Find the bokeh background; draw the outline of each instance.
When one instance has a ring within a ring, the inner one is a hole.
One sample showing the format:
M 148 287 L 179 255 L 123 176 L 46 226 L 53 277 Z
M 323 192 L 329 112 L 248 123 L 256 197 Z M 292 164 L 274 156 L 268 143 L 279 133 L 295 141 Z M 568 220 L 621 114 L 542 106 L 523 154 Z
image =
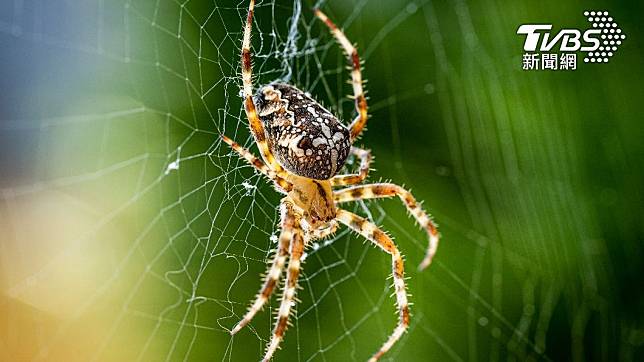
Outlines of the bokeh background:
M 642 360 L 644 353 L 643 242 L 644 131 L 641 107 L 644 102 L 641 27 L 642 2 L 632 1 L 364 1 L 324 1 L 320 5 L 357 44 L 365 63 L 371 118 L 361 144 L 372 149 L 377 159 L 370 180 L 390 179 L 410 188 L 440 224 L 443 240 L 434 264 L 422 274 L 414 270 L 424 251 L 426 239 L 397 200 L 355 204 L 350 208 L 388 229 L 406 256 L 413 315 L 411 329 L 384 360 Z M 247 5 L 245 1 L 96 0 L 68 1 L 4 0 L 0 8 L 0 360 L 131 361 L 259 360 L 268 341 L 277 300 L 234 338 L 229 333 L 256 292 L 276 235 L 278 194 L 217 140 L 221 132 L 254 149 L 241 108 L 239 69 L 240 38 Z M 358 361 L 367 359 L 387 337 L 395 323 L 388 257 L 345 230 L 332 239 L 309 246 L 296 315 L 275 361 Z M 312 1 L 259 1 L 253 37 L 256 85 L 283 79 L 309 91 L 347 122 L 353 117 L 344 58 L 323 26 L 312 18 Z M 608 64 L 579 64 L 577 71 L 527 72 L 521 70 L 523 37 L 515 34 L 520 23 L 544 23 L 586 29 L 583 10 L 608 10 L 628 37 Z

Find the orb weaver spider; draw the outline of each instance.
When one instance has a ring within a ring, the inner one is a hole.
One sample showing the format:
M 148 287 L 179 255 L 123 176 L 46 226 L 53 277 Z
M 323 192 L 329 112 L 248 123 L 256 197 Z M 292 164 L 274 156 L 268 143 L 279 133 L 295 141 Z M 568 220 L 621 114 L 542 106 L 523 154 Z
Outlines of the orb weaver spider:
M 358 200 L 398 196 L 416 220 L 428 233 L 429 243 L 425 257 L 419 266 L 421 270 L 429 266 L 438 246 L 439 236 L 436 226 L 409 191 L 397 185 L 389 183 L 357 185 L 366 179 L 371 163 L 371 151 L 352 146 L 361 133 L 367 121 L 367 104 L 362 85 L 361 63 L 356 49 L 337 26 L 319 9 L 314 10 L 315 15 L 325 23 L 346 54 L 351 65 L 351 81 L 357 115 L 348 129 L 332 114 L 306 93 L 289 84 L 274 83 L 261 87 L 257 94 L 253 95 L 250 42 L 253 15 L 255 2 L 251 0 L 243 36 L 241 58 L 244 105 L 250 128 L 263 159 L 258 158 L 232 140 L 222 135 L 222 139 L 258 171 L 273 181 L 276 189 L 286 195 L 280 202 L 281 228 L 277 251 L 267 272 L 264 283 L 257 296 L 242 319 L 230 332 L 232 336 L 247 325 L 268 300 L 277 284 L 288 259 L 286 280 L 272 336 L 262 361 L 270 360 L 283 339 L 294 300 L 304 250 L 310 241 L 330 236 L 337 230 L 339 222 L 366 238 L 391 256 L 393 277 L 399 321 L 391 335 L 369 361 L 375 361 L 388 351 L 400 338 L 409 325 L 410 316 L 404 277 L 404 266 L 401 254 L 391 238 L 369 220 L 338 207 L 337 204 Z M 355 174 L 337 175 L 351 153 L 360 160 L 359 172 Z M 337 191 L 332 187 L 354 185 Z

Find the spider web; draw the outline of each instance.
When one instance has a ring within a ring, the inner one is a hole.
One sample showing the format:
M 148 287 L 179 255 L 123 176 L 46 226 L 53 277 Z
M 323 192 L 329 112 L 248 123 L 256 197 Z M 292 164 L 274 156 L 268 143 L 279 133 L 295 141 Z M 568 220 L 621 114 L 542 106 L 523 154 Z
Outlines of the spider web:
M 41 81 L 49 85 L 28 95 L 35 108 L 2 121 L 1 130 L 7 151 L 0 163 L 10 176 L 2 181 L 3 279 L 11 325 L 22 326 L 5 335 L 9 346 L 19 346 L 21 337 L 31 343 L 21 352 L 25 359 L 164 360 L 246 360 L 260 357 L 269 339 L 277 297 L 239 336 L 228 335 L 257 291 L 276 240 L 279 196 L 267 183 L 218 140 L 222 132 L 255 151 L 241 105 L 239 67 L 240 41 L 247 8 L 246 1 L 92 1 L 52 5 L 45 2 L 16 0 L 3 5 L 0 33 L 6 43 L 32 44 L 34 54 L 54 59 L 26 65 L 46 72 L 50 60 L 63 73 Z M 386 358 L 401 360 L 461 360 L 478 358 L 549 359 L 549 354 L 582 357 L 589 333 L 608 346 L 625 340 L 610 334 L 616 329 L 636 330 L 636 326 L 617 326 L 610 302 L 612 272 L 602 258 L 604 245 L 590 205 L 576 203 L 585 199 L 582 171 L 575 167 L 581 145 L 570 138 L 581 122 L 553 126 L 546 121 L 554 114 L 568 114 L 565 104 L 555 102 L 557 94 L 529 91 L 529 83 L 493 64 L 470 14 L 476 10 L 460 0 L 444 6 L 421 0 L 405 3 L 321 4 L 359 46 L 372 92 L 370 129 L 363 141 L 377 156 L 372 181 L 384 177 L 411 185 L 441 225 L 444 241 L 434 265 L 422 275 L 412 269 L 424 254 L 425 238 L 396 202 L 357 203 L 354 210 L 390 231 L 406 254 L 413 315 L 411 329 Z M 364 360 L 381 345 L 395 325 L 388 258 L 343 229 L 335 237 L 311 245 L 307 250 L 296 312 L 276 360 Z M 353 114 L 344 59 L 325 29 L 312 18 L 308 2 L 259 2 L 253 32 L 255 86 L 280 78 L 309 91 L 346 121 Z M 437 155 L 418 160 L 407 155 L 428 145 L 412 145 L 410 129 L 428 138 Z M 413 43 L 401 36 L 413 31 L 430 60 L 400 58 Z M 537 97 L 519 110 L 509 106 L 523 90 Z M 369 74 L 370 62 L 377 62 L 382 74 Z M 461 61 L 453 56 L 457 47 L 467 54 Z M 395 69 L 413 65 L 416 70 L 403 73 Z M 67 80 L 73 89 L 56 88 Z M 14 160 L 33 165 L 22 169 Z M 401 117 L 407 109 L 416 117 Z M 560 109 L 546 108 L 553 101 Z

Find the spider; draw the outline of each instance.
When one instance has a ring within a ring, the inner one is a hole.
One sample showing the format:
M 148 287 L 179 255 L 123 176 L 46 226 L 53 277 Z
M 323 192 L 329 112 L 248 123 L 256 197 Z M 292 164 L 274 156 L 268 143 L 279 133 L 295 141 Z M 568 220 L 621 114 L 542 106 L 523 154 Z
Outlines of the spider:
M 277 191 L 286 195 L 280 202 L 281 231 L 276 252 L 259 293 L 240 322 L 229 332 L 233 335 L 247 325 L 268 300 L 279 281 L 288 258 L 287 274 L 281 301 L 271 339 L 262 361 L 270 360 L 284 337 L 295 296 L 304 250 L 310 241 L 330 236 L 337 230 L 339 222 L 366 238 L 391 256 L 393 277 L 399 321 L 390 336 L 369 361 L 375 361 L 389 350 L 408 328 L 410 317 L 404 275 L 403 257 L 389 236 L 370 221 L 336 206 L 350 201 L 398 196 L 416 220 L 428 232 L 429 244 L 425 257 L 419 266 L 421 270 L 429 265 L 437 249 L 439 238 L 436 226 L 409 191 L 395 184 L 385 183 L 357 185 L 366 179 L 370 167 L 371 151 L 351 146 L 360 135 L 367 121 L 367 104 L 362 85 L 361 63 L 356 49 L 337 26 L 319 9 L 314 9 L 315 15 L 324 22 L 345 52 L 351 65 L 351 81 L 357 116 L 348 128 L 310 96 L 292 85 L 275 82 L 262 87 L 253 95 L 250 42 L 255 0 L 251 0 L 243 35 L 241 59 L 244 105 L 252 134 L 261 154 L 261 160 L 232 140 L 223 135 L 221 139 L 258 171 L 272 180 Z M 338 175 L 350 153 L 360 161 L 359 173 Z M 332 187 L 354 185 L 336 191 Z

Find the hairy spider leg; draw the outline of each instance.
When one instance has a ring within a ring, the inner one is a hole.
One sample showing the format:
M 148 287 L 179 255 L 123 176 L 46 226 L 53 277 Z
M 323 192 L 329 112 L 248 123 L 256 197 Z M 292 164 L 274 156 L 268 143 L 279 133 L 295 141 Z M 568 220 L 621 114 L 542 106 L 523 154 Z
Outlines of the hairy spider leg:
M 297 287 L 297 283 L 301 266 L 301 260 L 304 249 L 304 238 L 299 219 L 296 216 L 293 228 L 294 232 L 289 251 L 290 257 L 288 265 L 288 270 L 280 307 L 276 318 L 276 322 L 271 339 L 266 351 L 263 361 L 268 362 L 279 346 L 283 338 L 287 325 L 292 306 L 295 304 L 295 296 Z
M 358 114 L 350 126 L 350 131 L 351 141 L 353 142 L 358 138 L 366 124 L 368 116 L 367 109 L 367 101 L 363 89 L 361 67 L 361 62 L 356 49 L 350 42 L 345 35 L 323 12 L 318 9 L 314 9 L 315 15 L 327 25 L 333 35 L 340 44 L 345 52 L 351 65 L 352 69 L 351 75 L 352 79 L 351 83 L 353 88 L 353 94 L 355 102 L 355 107 Z
M 292 210 L 292 204 L 287 201 L 283 201 L 280 206 L 281 214 L 281 231 L 279 239 L 279 244 L 271 266 L 269 268 L 265 277 L 265 281 L 256 298 L 249 308 L 247 312 L 237 325 L 231 330 L 230 334 L 235 334 L 250 322 L 255 315 L 259 312 L 270 297 L 281 276 L 285 264 L 288 256 L 288 252 L 291 241 L 295 236 L 294 230 L 296 222 L 296 218 Z
M 241 58 L 243 86 L 243 92 L 245 100 L 244 104 L 246 113 L 250 126 L 250 128 L 263 159 L 272 169 L 279 171 L 283 170 L 271 152 L 268 145 L 265 134 L 263 125 L 260 120 L 252 97 L 253 93 L 252 78 L 252 66 L 250 46 L 250 42 L 253 16 L 255 1 L 251 0 L 249 6 L 248 14 L 243 37 Z
M 388 339 L 376 353 L 370 358 L 370 362 L 376 361 L 384 354 L 398 341 L 409 325 L 410 318 L 408 301 L 404 279 L 404 265 L 402 256 L 393 241 L 388 235 L 366 219 L 342 209 L 338 209 L 337 215 L 337 219 L 375 244 L 387 253 L 391 255 L 392 263 L 392 271 L 394 283 L 397 306 L 399 314 L 399 321 L 396 327 Z
M 360 161 L 360 165 L 359 170 L 357 174 L 337 175 L 332 178 L 331 181 L 332 186 L 351 185 L 359 183 L 363 181 L 368 175 L 370 169 L 370 165 L 372 161 L 371 151 L 356 147 L 351 147 L 351 153 L 357 157 Z
M 248 150 L 224 135 L 221 135 L 223 141 L 227 144 L 257 170 L 268 177 L 280 188 L 285 192 L 289 192 L 293 189 L 293 185 L 285 179 L 288 174 L 284 171 L 275 171 L 270 168 L 262 161 L 255 156 Z
M 383 198 L 397 196 L 401 199 L 409 211 L 414 217 L 419 225 L 428 232 L 429 239 L 429 244 L 424 258 L 418 268 L 422 270 L 429 266 L 436 252 L 439 242 L 439 234 L 436 225 L 429 216 L 422 208 L 410 192 L 397 185 L 389 183 L 372 184 L 355 186 L 340 190 L 334 192 L 334 200 L 339 203 L 351 201 L 378 198 Z
M 311 240 L 321 239 L 333 234 L 337 231 L 338 225 L 337 221 L 333 220 L 331 220 L 328 227 L 327 228 L 319 229 L 315 229 L 311 230 L 309 234 Z

